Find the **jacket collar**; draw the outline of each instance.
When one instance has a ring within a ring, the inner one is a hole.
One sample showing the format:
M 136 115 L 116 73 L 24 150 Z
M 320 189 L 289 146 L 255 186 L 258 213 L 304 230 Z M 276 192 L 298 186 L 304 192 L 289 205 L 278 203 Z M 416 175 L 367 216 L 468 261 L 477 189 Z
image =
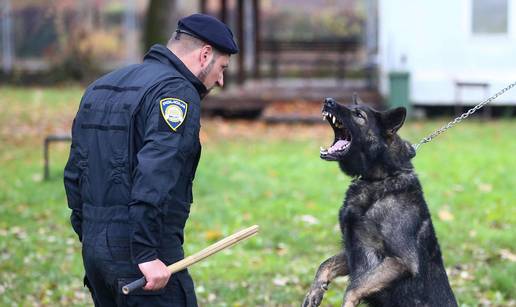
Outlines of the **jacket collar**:
M 202 98 L 206 95 L 208 91 L 204 85 L 184 64 L 175 54 L 166 47 L 159 44 L 154 44 L 150 49 L 144 57 L 144 61 L 147 60 L 155 60 L 159 62 L 164 64 L 171 65 L 182 75 L 191 83 L 193 84 L 197 91 L 200 97 Z

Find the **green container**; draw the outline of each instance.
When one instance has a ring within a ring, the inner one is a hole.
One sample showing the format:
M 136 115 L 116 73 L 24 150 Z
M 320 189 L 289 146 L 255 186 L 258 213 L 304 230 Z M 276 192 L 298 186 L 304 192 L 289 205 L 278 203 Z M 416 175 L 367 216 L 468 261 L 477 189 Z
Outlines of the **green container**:
M 407 114 L 410 115 L 412 110 L 410 100 L 410 87 L 409 89 L 410 76 L 408 72 L 389 72 L 389 95 L 388 104 L 390 108 L 398 107 L 402 106 L 407 109 Z

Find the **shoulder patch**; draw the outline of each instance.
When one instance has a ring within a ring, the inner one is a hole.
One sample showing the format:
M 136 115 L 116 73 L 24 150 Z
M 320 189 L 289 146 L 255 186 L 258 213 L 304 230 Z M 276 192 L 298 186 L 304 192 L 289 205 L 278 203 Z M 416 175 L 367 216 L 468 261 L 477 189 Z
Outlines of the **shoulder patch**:
M 188 108 L 188 104 L 182 100 L 175 98 L 165 98 L 160 101 L 160 108 L 162 116 L 167 124 L 173 131 L 177 131 L 177 129 L 181 126 L 185 119 L 187 114 Z

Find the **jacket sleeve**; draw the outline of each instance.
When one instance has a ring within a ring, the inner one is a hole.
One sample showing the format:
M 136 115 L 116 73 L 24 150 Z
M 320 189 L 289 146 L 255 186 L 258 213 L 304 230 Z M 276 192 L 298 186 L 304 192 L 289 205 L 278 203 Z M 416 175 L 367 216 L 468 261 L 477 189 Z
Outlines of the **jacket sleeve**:
M 73 140 L 73 136 L 75 131 L 75 119 L 72 126 L 72 142 L 70 150 L 69 158 L 64 170 L 64 185 L 67 198 L 68 206 L 72 211 L 70 218 L 72 226 L 82 242 L 82 200 L 79 187 L 80 169 L 79 165 L 80 157 L 77 145 Z
M 131 234 L 131 249 L 132 259 L 136 264 L 154 260 L 158 258 L 157 250 L 160 243 L 163 215 L 163 203 L 169 196 L 179 177 L 186 158 L 181 149 L 190 146 L 191 139 L 183 137 L 184 129 L 192 119 L 187 112 L 181 127 L 175 131 L 167 125 L 161 111 L 160 100 L 167 98 L 177 98 L 191 106 L 200 104 L 199 97 L 191 88 L 182 85 L 175 87 L 169 86 L 146 99 L 140 115 L 144 117 L 143 122 L 144 129 L 143 138 L 143 146 L 136 154 L 137 161 L 133 176 L 133 185 L 131 193 L 132 200 L 129 206 L 129 215 L 133 230 Z

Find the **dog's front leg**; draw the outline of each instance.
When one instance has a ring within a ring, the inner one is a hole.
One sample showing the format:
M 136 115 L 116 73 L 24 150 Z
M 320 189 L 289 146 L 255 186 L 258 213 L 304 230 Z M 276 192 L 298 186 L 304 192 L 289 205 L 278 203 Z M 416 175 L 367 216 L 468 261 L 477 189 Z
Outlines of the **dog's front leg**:
M 346 258 L 344 253 L 339 253 L 323 262 L 318 269 L 313 282 L 309 291 L 305 297 L 302 306 L 305 307 L 312 307 L 319 306 L 330 282 L 335 278 L 339 276 L 347 275 L 349 271 Z
M 366 273 L 355 280 L 351 280 L 350 284 L 345 294 L 343 307 L 354 307 L 358 305 L 361 299 L 381 290 L 388 286 L 393 281 L 400 277 L 404 274 L 409 271 L 406 265 L 402 263 L 402 261 L 397 258 L 391 257 L 386 257 L 382 263 L 372 270 Z

